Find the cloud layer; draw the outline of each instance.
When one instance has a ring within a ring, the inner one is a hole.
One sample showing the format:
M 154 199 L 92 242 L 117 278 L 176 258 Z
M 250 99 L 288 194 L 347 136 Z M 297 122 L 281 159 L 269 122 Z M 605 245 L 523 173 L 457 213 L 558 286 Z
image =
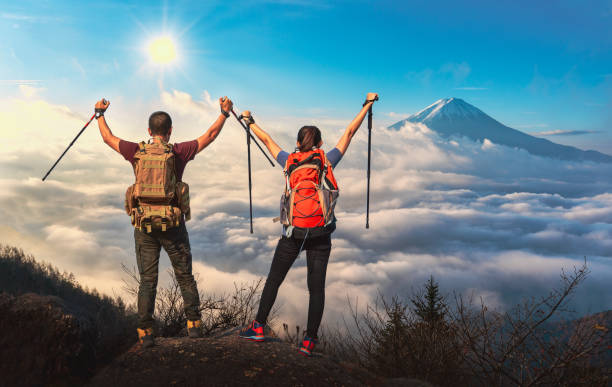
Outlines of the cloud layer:
M 367 152 L 365 131 L 359 133 L 335 172 L 342 191 L 337 210 L 338 221 L 327 278 L 326 322 L 333 324 L 346 309 L 346 296 L 359 297 L 362 304 L 375 298 L 377 293 L 406 295 L 433 274 L 445 292 L 455 291 L 483 296 L 490 305 L 505 309 L 521 297 L 542 294 L 557 284 L 560 271 L 580 264 L 586 255 L 593 273 L 576 296 L 576 307 L 583 312 L 612 308 L 612 295 L 606 291 L 612 277 L 612 214 L 611 165 L 567 162 L 534 156 L 524 151 L 500 146 L 487 140 L 481 143 L 459 138 L 445 141 L 423 125 L 408 125 L 398 131 L 374 130 L 370 230 L 365 229 L 365 169 Z M 22 90 L 23 96 L 5 100 L 0 111 L 0 127 L 7 128 L 8 151 L 0 154 L 2 191 L 0 197 L 2 243 L 18 245 L 37 257 L 73 272 L 87 285 L 109 293 L 121 291 L 120 264 L 134 265 L 132 229 L 122 209 L 124 191 L 133 178 L 130 165 L 101 142 L 94 123 L 45 184 L 39 179 L 75 134 L 85 118 L 65 107 L 48 103 L 29 90 Z M 205 291 L 230 291 L 232 281 L 249 281 L 267 274 L 280 229 L 270 219 L 276 215 L 283 180 L 280 167 L 271 168 L 256 148 L 252 147 L 254 220 L 255 234 L 248 234 L 248 195 L 245 132 L 231 119 L 217 140 L 188 165 L 184 178 L 191 186 L 193 219 L 188 225 L 194 258 Z M 181 91 L 166 91 L 149 106 L 134 106 L 130 116 L 112 112 L 129 110 L 125 107 L 113 106 L 107 115 L 111 127 L 119 137 L 135 141 L 143 139 L 147 114 L 162 107 L 173 116 L 175 141 L 190 140 L 201 134 L 218 115 L 218 104 L 205 92 L 199 100 Z M 294 144 L 297 127 L 314 121 L 322 127 L 326 149 L 331 148 L 350 119 L 328 121 L 313 119 L 257 117 L 258 122 L 287 150 Z M 305 259 L 297 260 L 279 294 L 283 321 L 304 324 L 307 300 Z M 166 258 L 160 271 L 169 266 Z

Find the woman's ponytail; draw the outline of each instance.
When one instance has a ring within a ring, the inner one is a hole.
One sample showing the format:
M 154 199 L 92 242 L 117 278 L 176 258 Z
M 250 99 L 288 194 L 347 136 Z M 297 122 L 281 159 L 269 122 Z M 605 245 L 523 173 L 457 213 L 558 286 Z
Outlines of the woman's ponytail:
M 319 129 L 315 126 L 304 126 L 299 130 L 297 140 L 299 144 L 300 144 L 298 148 L 300 152 L 304 152 L 309 151 L 318 146 L 321 141 L 321 133 Z

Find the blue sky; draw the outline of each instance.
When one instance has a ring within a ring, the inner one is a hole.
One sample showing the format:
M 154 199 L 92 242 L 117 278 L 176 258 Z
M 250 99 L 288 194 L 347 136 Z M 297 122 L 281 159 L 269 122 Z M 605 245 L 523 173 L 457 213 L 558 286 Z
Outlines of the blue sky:
M 177 67 L 164 70 L 163 87 L 168 90 L 179 89 L 198 97 L 206 88 L 214 97 L 226 93 L 235 99 L 238 106 L 269 114 L 299 115 L 306 113 L 349 118 L 367 91 L 374 90 L 382 95 L 378 109 L 390 123 L 423 108 L 438 99 L 453 96 L 463 98 L 504 123 L 527 132 L 574 130 L 601 132 L 582 136 L 554 136 L 553 141 L 597 148 L 612 154 L 612 25 L 612 1 L 558 1 L 550 2 L 496 1 L 328 2 L 320 1 L 282 0 L 245 2 L 94 2 L 39 1 L 3 2 L 0 8 L 0 89 L 4 95 L 13 93 L 11 80 L 38 80 L 47 97 L 76 109 L 87 109 L 98 96 L 123 96 L 131 100 L 144 101 L 159 94 L 160 72 L 146 65 L 146 41 L 166 33 L 176 38 L 180 59 Z

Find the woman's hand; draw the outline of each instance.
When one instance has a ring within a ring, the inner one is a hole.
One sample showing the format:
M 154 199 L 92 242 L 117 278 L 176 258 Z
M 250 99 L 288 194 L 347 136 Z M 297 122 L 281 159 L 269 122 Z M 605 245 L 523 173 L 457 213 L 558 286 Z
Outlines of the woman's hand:
M 365 104 L 366 103 L 373 103 L 378 100 L 378 94 L 376 93 L 367 93 L 366 100 Z
M 239 117 L 239 119 L 242 119 L 245 123 L 247 126 L 255 123 L 255 121 L 251 114 L 252 113 L 248 110 L 247 110 L 243 112 L 242 113 Z
M 359 128 L 363 121 L 369 109 L 376 100 L 378 100 L 378 93 L 367 93 L 366 100 L 363 105 L 361 111 L 357 115 L 351 122 L 347 127 L 343 135 L 337 143 L 336 148 L 344 155 L 353 137 Z

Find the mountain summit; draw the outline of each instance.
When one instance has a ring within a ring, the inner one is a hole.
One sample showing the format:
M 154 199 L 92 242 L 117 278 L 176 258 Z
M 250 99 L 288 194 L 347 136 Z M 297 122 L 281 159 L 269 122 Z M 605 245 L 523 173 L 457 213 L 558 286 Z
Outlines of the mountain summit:
M 458 98 L 446 98 L 440 100 L 411 116 L 390 126 L 390 129 L 398 130 L 406 123 L 422 123 L 444 137 L 461 136 L 467 137 L 473 140 L 482 141 L 487 138 L 494 143 L 511 147 L 522 148 L 535 155 L 565 160 L 590 161 L 612 163 L 612 156 L 591 150 L 584 151 L 574 147 L 557 144 L 545 139 L 532 136 L 512 128 L 505 126 L 474 106 Z

